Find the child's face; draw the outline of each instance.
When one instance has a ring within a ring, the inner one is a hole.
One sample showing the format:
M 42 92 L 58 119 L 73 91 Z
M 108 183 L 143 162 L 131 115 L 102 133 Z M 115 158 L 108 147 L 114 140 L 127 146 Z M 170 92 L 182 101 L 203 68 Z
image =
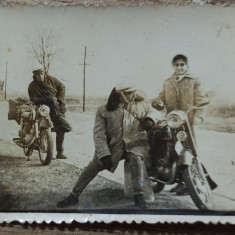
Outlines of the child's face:
M 185 73 L 187 71 L 188 67 L 186 63 L 181 59 L 179 60 L 177 60 L 173 65 L 173 69 L 174 67 L 175 72 L 177 75 L 181 75 Z

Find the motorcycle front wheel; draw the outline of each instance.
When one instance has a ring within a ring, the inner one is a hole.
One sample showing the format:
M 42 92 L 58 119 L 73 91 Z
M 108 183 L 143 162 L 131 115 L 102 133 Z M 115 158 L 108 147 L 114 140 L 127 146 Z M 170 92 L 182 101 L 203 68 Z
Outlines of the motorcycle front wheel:
M 194 162 L 192 165 L 186 166 L 183 168 L 182 173 L 183 179 L 187 188 L 188 192 L 196 206 L 201 210 L 209 210 L 213 208 L 213 202 L 212 193 L 207 181 L 203 172 L 201 176 L 195 164 Z
M 47 129 L 40 131 L 40 138 L 39 153 L 39 157 L 42 164 L 42 165 L 46 165 L 50 164 L 51 160 L 52 160 L 53 152 L 53 139 L 51 133 L 48 129 Z

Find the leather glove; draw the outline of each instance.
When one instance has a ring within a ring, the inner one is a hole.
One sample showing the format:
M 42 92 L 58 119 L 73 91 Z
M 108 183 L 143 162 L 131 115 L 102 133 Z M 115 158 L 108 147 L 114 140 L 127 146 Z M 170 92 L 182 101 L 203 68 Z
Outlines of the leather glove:
M 203 118 L 201 117 L 194 117 L 194 125 L 199 125 L 203 123 Z
M 157 100 L 152 102 L 152 107 L 158 110 L 159 111 L 163 110 L 164 108 L 164 102 L 161 100 Z
M 53 97 L 49 95 L 45 96 L 41 98 L 39 98 L 43 100 L 41 103 L 48 105 L 57 105 L 58 102 L 57 101 L 56 97 Z
M 51 100 L 54 105 L 58 105 L 59 103 L 56 97 L 51 97 Z
M 60 108 L 60 112 L 64 114 L 66 111 L 66 107 L 65 103 L 59 100 L 58 100 Z
M 154 126 L 154 121 L 150 118 L 146 118 L 143 123 L 144 128 L 146 131 L 150 131 Z
M 111 155 L 107 155 L 105 156 L 100 159 L 102 162 L 105 169 L 110 170 L 112 167 Z

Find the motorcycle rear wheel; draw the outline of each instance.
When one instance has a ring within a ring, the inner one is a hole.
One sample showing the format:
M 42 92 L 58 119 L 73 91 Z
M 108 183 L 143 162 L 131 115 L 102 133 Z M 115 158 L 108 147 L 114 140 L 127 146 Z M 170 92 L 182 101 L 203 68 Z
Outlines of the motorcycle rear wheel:
M 52 160 L 53 152 L 53 140 L 51 132 L 47 129 L 41 131 L 40 136 L 39 152 L 39 157 L 42 164 L 42 165 L 46 165 L 50 164 L 51 160 Z
M 185 166 L 182 171 L 182 176 L 187 188 L 188 192 L 196 206 L 201 210 L 209 210 L 213 208 L 213 202 L 212 193 L 207 181 L 205 177 L 201 177 L 195 164 L 191 164 L 193 165 Z

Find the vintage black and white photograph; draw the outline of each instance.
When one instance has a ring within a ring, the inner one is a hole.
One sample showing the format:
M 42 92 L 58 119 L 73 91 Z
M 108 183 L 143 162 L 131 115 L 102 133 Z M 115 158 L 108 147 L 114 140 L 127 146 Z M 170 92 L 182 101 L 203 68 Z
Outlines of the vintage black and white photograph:
M 51 7 L 42 5 L 28 6 L 0 7 L 0 173 L 0 211 L 2 217 L 19 212 L 54 213 L 63 217 L 63 213 L 73 213 L 81 216 L 85 213 L 146 215 L 197 215 L 199 220 L 201 215 L 221 216 L 234 214 L 235 208 L 235 70 L 235 8 L 204 4 L 181 6 L 171 5 L 147 6 L 85 7 L 80 5 L 72 6 Z

